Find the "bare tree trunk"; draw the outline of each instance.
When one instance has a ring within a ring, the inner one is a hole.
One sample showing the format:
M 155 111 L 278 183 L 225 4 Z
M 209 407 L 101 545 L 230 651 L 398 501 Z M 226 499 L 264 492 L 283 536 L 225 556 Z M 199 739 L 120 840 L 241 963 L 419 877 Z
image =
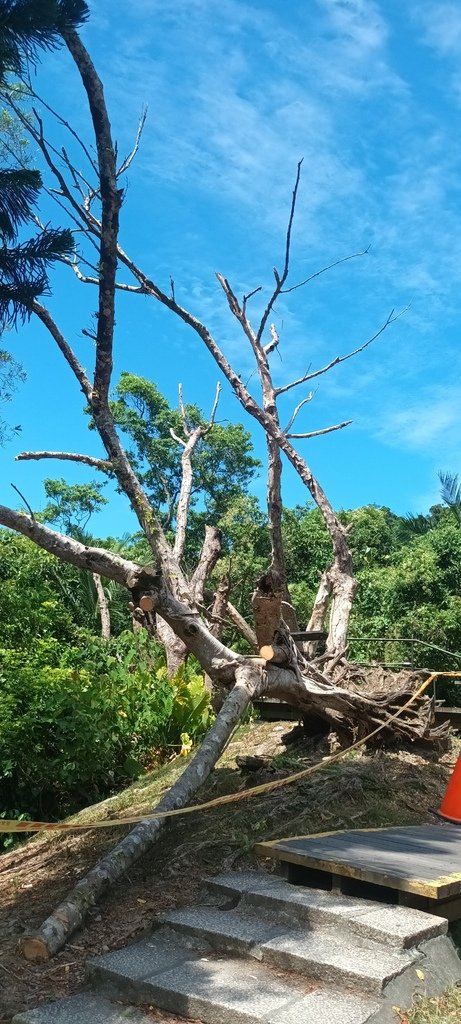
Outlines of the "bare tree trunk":
M 190 590 L 193 603 L 199 605 L 203 604 L 205 585 L 215 566 L 221 550 L 220 533 L 217 528 L 206 526 L 205 531 L 205 536 L 198 563 L 191 578 Z M 159 614 L 156 619 L 158 637 L 165 649 L 168 677 L 173 678 L 185 662 L 188 652 L 187 646 L 176 634 L 167 622 L 163 620 Z M 184 531 L 187 526 L 184 522 Z
M 224 622 L 227 613 L 230 588 L 230 577 L 227 571 L 221 576 L 214 596 L 213 603 L 210 614 L 210 632 L 219 639 L 222 634 Z
M 333 599 L 331 608 L 327 644 L 327 651 L 333 656 L 346 649 L 347 645 L 348 626 L 354 598 L 358 584 L 353 572 L 352 559 L 349 552 L 346 564 L 340 564 L 339 559 L 335 561 L 330 570 L 330 575 L 332 582 Z
M 157 634 L 159 639 L 164 647 L 165 652 L 168 676 L 170 679 L 174 677 L 185 662 L 187 656 L 188 650 L 185 644 L 177 636 L 171 627 L 159 615 L 157 618 Z
M 271 565 L 280 576 L 282 593 L 283 609 L 283 618 L 289 629 L 295 633 L 298 629 L 298 623 L 296 613 L 292 604 L 287 582 L 286 568 L 282 529 L 282 494 L 281 489 L 282 463 L 279 445 L 270 436 L 266 435 L 268 455 L 268 476 L 267 499 L 269 530 L 271 545 Z M 268 393 L 268 405 L 272 403 L 275 410 L 275 398 Z
M 230 588 L 230 577 L 228 572 L 224 572 L 219 581 L 217 589 L 214 595 L 213 604 L 209 613 L 210 631 L 216 638 L 220 638 L 222 634 L 225 616 L 226 616 L 229 592 Z M 211 695 L 215 689 L 213 678 L 209 675 L 205 673 L 204 680 L 204 687 Z M 219 709 L 223 702 L 222 688 L 218 688 L 213 705 L 215 711 Z
M 20 944 L 23 955 L 29 960 L 46 960 L 61 949 L 68 939 L 82 924 L 88 911 L 102 894 L 142 856 L 149 850 L 163 829 L 165 818 L 140 823 L 104 857 L 77 884 L 70 894 L 47 919 L 36 933 L 23 937 Z M 207 779 L 252 697 L 256 694 L 260 679 L 260 673 L 252 671 L 251 667 L 245 666 L 237 670 L 238 679 L 221 710 L 215 722 L 189 766 L 156 807 L 155 811 L 159 812 L 185 807 Z
M 111 625 L 109 605 L 100 576 L 96 573 L 93 573 L 92 576 L 95 586 L 97 598 L 97 605 L 101 623 L 101 635 L 103 639 L 109 640 L 111 635 Z
M 227 606 L 227 612 L 229 617 L 241 635 L 248 643 L 251 649 L 255 652 L 258 650 L 257 636 L 254 630 L 244 618 L 235 606 L 228 599 Z

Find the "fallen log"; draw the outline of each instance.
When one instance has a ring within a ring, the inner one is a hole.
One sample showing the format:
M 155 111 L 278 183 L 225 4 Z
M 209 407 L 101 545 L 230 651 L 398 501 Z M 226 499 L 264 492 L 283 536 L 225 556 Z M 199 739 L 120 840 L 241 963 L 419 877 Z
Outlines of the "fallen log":
M 160 834 L 166 821 L 161 819 L 141 823 L 134 828 L 79 881 L 71 892 L 35 933 L 23 936 L 20 942 L 21 952 L 27 960 L 36 961 L 47 960 L 61 949 L 73 933 L 82 925 L 87 913 L 101 895 L 143 855 L 149 850 Z M 258 675 L 245 666 L 236 670 L 237 681 L 222 707 L 215 721 L 194 758 L 180 777 L 156 807 L 155 811 L 165 811 L 186 806 L 208 777 L 256 690 L 260 680 Z

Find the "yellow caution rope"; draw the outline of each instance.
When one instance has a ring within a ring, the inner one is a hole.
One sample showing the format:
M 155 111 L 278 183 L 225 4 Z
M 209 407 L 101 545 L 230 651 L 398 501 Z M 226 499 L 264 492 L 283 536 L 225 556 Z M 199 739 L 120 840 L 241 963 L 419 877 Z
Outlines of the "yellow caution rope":
M 141 815 L 112 818 L 88 823 L 62 822 L 34 822 L 26 820 L 0 819 L 0 833 L 7 833 L 86 830 L 96 828 L 111 828 L 115 826 L 124 826 L 199 812 L 244 800 L 252 796 L 276 790 L 312 775 L 323 768 L 339 760 L 347 754 L 363 745 L 396 720 L 420 697 L 434 679 L 440 676 L 461 678 L 461 670 L 457 672 L 432 672 L 404 705 L 365 737 L 357 741 L 347 748 L 325 758 L 320 762 L 294 774 L 249 788 L 240 792 L 225 795 L 202 803 L 171 810 Z

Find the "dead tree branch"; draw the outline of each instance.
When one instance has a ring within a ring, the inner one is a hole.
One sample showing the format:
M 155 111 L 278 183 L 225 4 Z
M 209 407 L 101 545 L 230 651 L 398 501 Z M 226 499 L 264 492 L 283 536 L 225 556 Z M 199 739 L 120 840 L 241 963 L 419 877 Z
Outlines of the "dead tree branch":
M 258 651 L 258 643 L 256 633 L 234 605 L 228 599 L 227 606 L 227 615 L 240 633 L 254 651 Z
M 101 625 L 101 637 L 106 640 L 109 640 L 111 635 L 111 625 L 109 603 L 99 574 L 93 572 L 92 576 L 96 591 L 97 599 L 97 604 Z
M 50 333 L 81 386 L 82 391 L 90 404 L 92 402 L 93 392 L 92 386 L 87 376 L 86 372 L 80 364 L 75 354 L 54 321 L 47 309 L 36 301 L 32 305 L 32 310 L 41 321 Z
M 376 332 L 362 344 L 349 352 L 343 356 L 336 357 L 324 366 L 317 370 L 312 372 L 307 372 L 300 378 L 288 384 L 275 389 L 277 396 L 278 396 L 306 382 L 326 373 L 338 365 L 361 353 L 383 334 L 385 330 L 401 316 L 404 311 L 396 314 L 394 310 L 392 310 L 385 321 L 377 332 Z
M 75 29 L 66 28 L 63 33 L 64 40 L 80 73 L 87 96 L 93 124 L 98 158 L 98 171 L 101 201 L 100 278 L 98 293 L 98 317 L 96 359 L 92 407 L 95 414 L 97 408 L 105 406 L 108 401 L 109 388 L 112 370 L 112 346 L 115 317 L 115 289 L 117 265 L 117 245 L 119 221 L 119 212 L 123 196 L 118 188 L 115 155 L 102 85 L 88 54 Z
M 221 550 L 221 534 L 218 528 L 210 526 L 206 526 L 204 540 L 197 565 L 191 577 L 190 584 L 191 591 L 195 604 L 199 605 L 203 604 L 205 584 L 210 577 L 218 561 Z
M 314 392 L 311 391 L 303 400 L 301 400 L 295 408 L 283 432 L 288 435 L 288 433 L 293 425 L 301 409 L 307 404 L 311 402 L 314 396 Z
M 199 443 L 209 432 L 213 425 L 218 404 L 221 386 L 218 382 L 215 398 L 209 422 L 191 429 L 188 424 L 186 412 L 183 399 L 182 386 L 179 386 L 179 400 L 184 432 L 187 438 L 186 443 L 171 430 L 172 437 L 181 444 L 183 448 L 181 459 L 181 483 L 176 515 L 176 531 L 173 552 L 174 556 L 179 562 L 183 556 L 186 539 L 188 517 L 193 478 L 192 459 L 194 451 Z
M 368 247 L 364 250 L 356 253 L 350 254 L 345 257 L 339 258 L 321 269 L 315 272 L 300 282 L 295 285 L 282 289 L 281 294 L 289 294 L 305 286 L 313 280 L 340 265 L 351 260 L 359 258 L 369 254 L 370 247 Z
M 332 425 L 331 426 L 313 431 L 302 433 L 287 433 L 286 436 L 292 439 L 307 439 L 327 434 L 344 428 L 351 424 L 353 420 L 349 420 L 338 424 Z
M 103 472 L 108 472 L 112 471 L 112 465 L 109 460 L 104 460 L 91 456 L 76 453 L 45 451 L 30 452 L 26 451 L 16 455 L 15 461 L 24 461 L 48 459 L 77 462 L 85 464 Z

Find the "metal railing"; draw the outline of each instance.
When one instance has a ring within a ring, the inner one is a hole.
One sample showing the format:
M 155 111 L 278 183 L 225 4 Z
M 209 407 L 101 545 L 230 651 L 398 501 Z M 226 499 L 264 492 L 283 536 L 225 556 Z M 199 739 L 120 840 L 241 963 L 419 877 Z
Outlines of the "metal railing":
M 415 645 L 419 645 L 427 649 L 433 650 L 447 655 L 456 661 L 461 664 L 461 653 L 450 651 L 440 646 L 413 637 L 361 637 L 349 636 L 348 639 L 351 642 L 401 643 L 407 643 Z M 412 667 L 412 662 L 401 662 L 396 663 Z

